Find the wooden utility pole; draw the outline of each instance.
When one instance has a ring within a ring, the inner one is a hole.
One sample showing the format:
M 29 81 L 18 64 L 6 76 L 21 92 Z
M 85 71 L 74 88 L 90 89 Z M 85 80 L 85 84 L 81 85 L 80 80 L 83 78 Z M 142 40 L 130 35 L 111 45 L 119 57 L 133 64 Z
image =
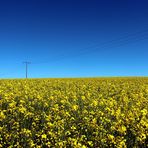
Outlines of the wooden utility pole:
M 31 64 L 31 62 L 26 61 L 22 63 L 26 65 L 26 80 L 28 77 L 28 64 Z

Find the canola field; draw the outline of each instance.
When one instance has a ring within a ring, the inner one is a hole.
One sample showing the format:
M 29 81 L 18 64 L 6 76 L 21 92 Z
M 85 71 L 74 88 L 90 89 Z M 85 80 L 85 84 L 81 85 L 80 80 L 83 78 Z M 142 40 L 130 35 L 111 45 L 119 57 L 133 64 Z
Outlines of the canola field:
M 0 148 L 49 148 L 103 148 L 108 147 L 127 148 L 136 147 L 144 148 L 148 147 L 148 78 L 87 78 L 83 79 L 30 79 L 0 80 Z

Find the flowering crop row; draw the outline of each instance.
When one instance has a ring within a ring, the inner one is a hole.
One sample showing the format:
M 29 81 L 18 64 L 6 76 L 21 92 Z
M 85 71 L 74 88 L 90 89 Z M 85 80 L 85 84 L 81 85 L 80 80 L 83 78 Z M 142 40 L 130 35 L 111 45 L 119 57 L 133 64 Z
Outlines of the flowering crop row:
M 15 147 L 30 147 L 32 148 L 49 147 L 61 148 L 66 147 L 83 148 L 92 147 L 117 147 L 121 148 L 132 147 L 147 147 L 148 145 L 148 89 L 148 78 L 92 78 L 88 79 L 50 79 L 6 80 L 0 80 L 0 147 L 6 147 L 10 148 Z

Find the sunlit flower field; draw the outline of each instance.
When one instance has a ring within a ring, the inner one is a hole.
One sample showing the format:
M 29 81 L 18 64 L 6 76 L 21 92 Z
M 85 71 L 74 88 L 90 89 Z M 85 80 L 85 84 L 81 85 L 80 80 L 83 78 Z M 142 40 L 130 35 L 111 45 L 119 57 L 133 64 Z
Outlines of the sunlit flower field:
M 27 148 L 44 148 L 48 147 L 61 148 L 67 147 L 68 148 L 98 148 L 113 147 L 122 148 L 141 147 L 145 148 L 148 147 L 148 78 L 89 78 L 87 79 L 30 79 L 0 80 L 0 148 L 6 148 L 20 147 Z

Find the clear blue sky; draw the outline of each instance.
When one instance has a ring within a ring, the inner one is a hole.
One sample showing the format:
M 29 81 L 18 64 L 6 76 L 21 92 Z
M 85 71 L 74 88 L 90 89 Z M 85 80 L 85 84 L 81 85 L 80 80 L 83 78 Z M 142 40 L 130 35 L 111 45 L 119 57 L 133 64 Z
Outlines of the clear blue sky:
M 29 61 L 33 63 L 29 65 L 29 77 L 78 77 L 113 76 L 148 76 L 148 0 L 1 0 L 0 5 L 0 78 L 21 78 L 25 76 L 25 65 L 21 63 L 24 61 Z

